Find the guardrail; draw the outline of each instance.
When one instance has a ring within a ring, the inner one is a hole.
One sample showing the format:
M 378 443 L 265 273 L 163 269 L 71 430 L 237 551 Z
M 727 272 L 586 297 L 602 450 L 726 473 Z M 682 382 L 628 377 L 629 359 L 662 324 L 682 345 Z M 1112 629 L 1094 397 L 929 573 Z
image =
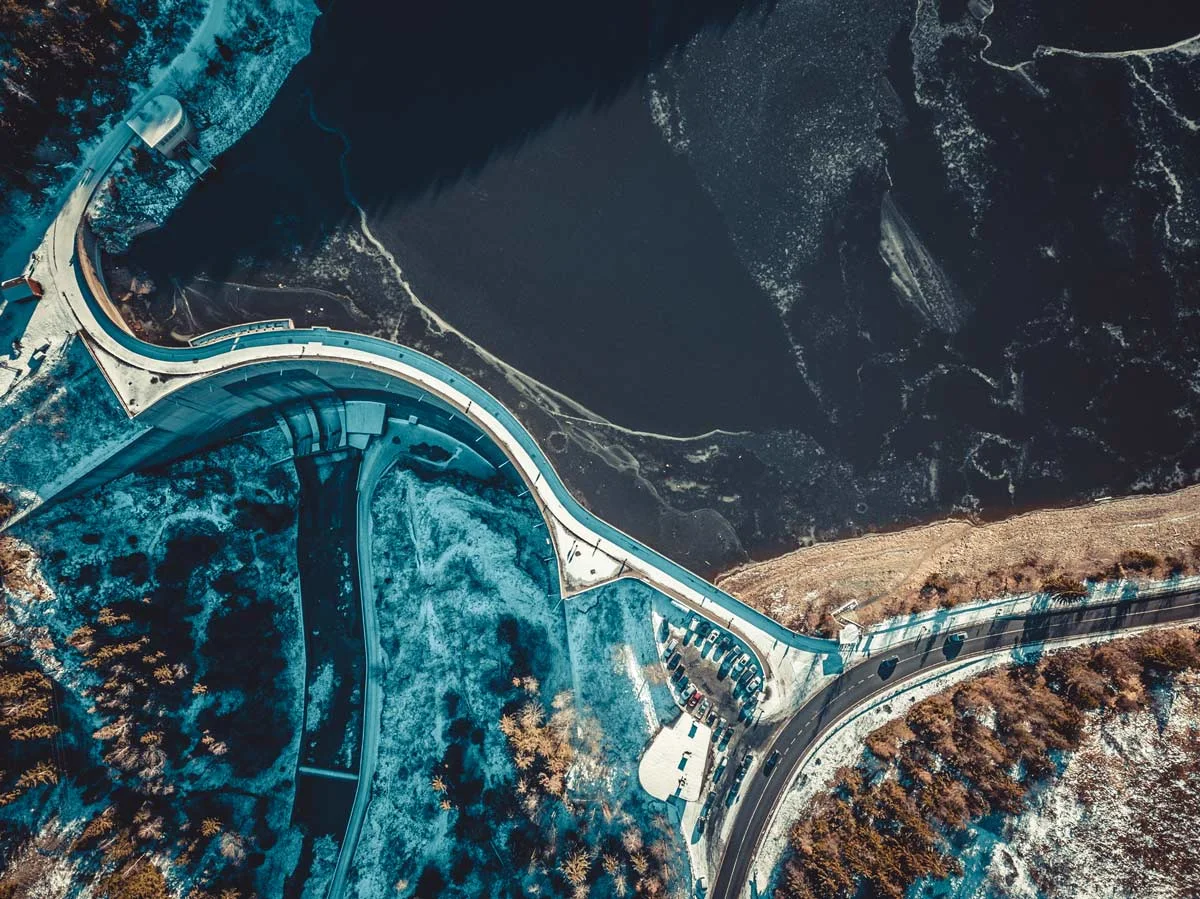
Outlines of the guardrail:
M 223 327 L 190 338 L 189 343 L 190 347 L 199 347 L 252 333 L 257 333 L 268 331 L 293 330 L 294 324 L 291 318 L 281 319 L 265 320 Z
M 377 337 L 321 327 L 295 328 L 290 320 L 280 319 L 223 328 L 198 337 L 185 347 L 166 347 L 144 341 L 126 329 L 86 251 L 75 267 L 75 283 L 94 320 L 107 337 L 138 358 L 166 363 L 198 362 L 238 351 L 292 347 L 286 358 L 294 361 L 297 348 L 313 344 L 332 349 L 345 349 L 413 368 L 468 400 L 461 409 L 449 398 L 442 399 L 458 413 L 472 419 L 485 431 L 489 429 L 471 413 L 474 406 L 487 412 L 531 460 L 539 472 L 538 479 L 577 523 L 608 541 L 611 545 L 661 572 L 728 614 L 741 619 L 773 639 L 792 648 L 821 654 L 838 654 L 838 642 L 799 634 L 751 607 L 591 513 L 567 489 L 550 460 L 522 424 L 504 404 L 479 385 L 451 367 L 423 353 Z M 93 192 L 104 173 L 96 172 L 80 187 Z M 245 359 L 231 363 L 231 367 L 273 361 Z M 72 224 L 78 233 L 87 231 L 80 208 L 80 219 Z M 338 363 L 360 367 L 365 363 L 350 357 Z M 76 234 L 76 246 L 83 247 L 83 234 Z M 708 618 L 710 609 L 697 609 Z M 379 366 L 391 371 L 395 366 Z

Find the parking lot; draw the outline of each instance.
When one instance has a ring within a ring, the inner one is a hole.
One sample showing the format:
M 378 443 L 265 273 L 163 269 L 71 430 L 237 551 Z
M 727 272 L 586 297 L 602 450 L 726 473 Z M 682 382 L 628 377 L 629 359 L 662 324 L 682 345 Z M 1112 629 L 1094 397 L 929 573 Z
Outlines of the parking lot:
M 659 634 L 660 655 L 677 704 L 689 715 L 713 729 L 711 778 L 705 785 L 706 796 L 697 827 L 703 831 L 722 787 L 728 788 L 724 804 L 732 804 L 751 761 L 747 754 L 733 758 L 746 732 L 754 726 L 763 683 L 762 672 L 752 652 L 729 632 L 693 613 L 688 613 L 675 620 L 664 619 Z

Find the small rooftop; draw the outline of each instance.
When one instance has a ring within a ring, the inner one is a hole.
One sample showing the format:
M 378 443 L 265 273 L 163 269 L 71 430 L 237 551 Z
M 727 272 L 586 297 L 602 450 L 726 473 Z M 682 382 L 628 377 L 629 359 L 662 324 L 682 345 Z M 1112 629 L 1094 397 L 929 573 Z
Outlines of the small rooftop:
M 128 120 L 128 125 L 142 140 L 149 147 L 154 148 L 184 120 L 184 111 L 179 101 L 171 96 L 163 94 L 153 98 L 143 105 L 134 116 Z
M 5 300 L 14 300 L 18 301 L 33 298 L 40 298 L 43 293 L 42 285 L 33 279 L 22 276 L 0 282 L 0 295 Z

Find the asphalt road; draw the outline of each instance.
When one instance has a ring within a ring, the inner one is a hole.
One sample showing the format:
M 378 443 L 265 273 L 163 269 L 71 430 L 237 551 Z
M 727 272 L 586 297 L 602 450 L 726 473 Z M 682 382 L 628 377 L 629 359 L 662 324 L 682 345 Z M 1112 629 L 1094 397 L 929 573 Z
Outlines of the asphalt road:
M 968 635 L 959 652 L 948 658 L 944 632 L 885 650 L 846 671 L 808 701 L 784 727 L 772 744 L 763 748 L 759 763 L 777 748 L 783 754 L 772 776 L 764 777 L 758 764 L 743 785 L 743 796 L 731 829 L 731 837 L 708 895 L 712 899 L 736 899 L 746 887 L 753 870 L 758 843 L 770 821 L 775 806 L 805 754 L 841 716 L 880 693 L 893 689 L 901 682 L 942 666 L 949 667 L 962 661 L 1011 651 L 1014 647 L 1132 629 L 1150 625 L 1182 622 L 1200 617 L 1200 590 L 1077 608 L 1065 605 L 1027 616 L 1002 617 L 959 629 Z M 900 660 L 885 681 L 880 675 L 880 663 L 894 656 Z

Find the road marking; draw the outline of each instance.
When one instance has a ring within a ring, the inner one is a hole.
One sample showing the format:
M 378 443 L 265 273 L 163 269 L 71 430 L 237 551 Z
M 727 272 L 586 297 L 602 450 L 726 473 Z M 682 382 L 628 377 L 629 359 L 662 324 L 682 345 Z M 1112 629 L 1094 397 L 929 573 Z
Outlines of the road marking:
M 1178 593 L 1147 597 L 1143 600 L 1155 607 L 1133 608 L 1129 605 L 1138 600 L 1126 600 L 1089 607 L 1093 611 L 1103 611 L 1107 609 L 1118 609 L 1117 613 L 1096 617 L 1087 615 L 1087 609 L 1077 610 L 1066 608 L 1007 620 L 1015 623 L 1022 622 L 1027 626 L 1011 629 L 1007 627 L 998 632 L 967 638 L 964 643 L 1005 637 L 1014 632 L 1018 638 L 1018 645 L 1033 646 L 1048 642 L 1060 642 L 1076 638 L 1096 636 L 1096 631 L 1087 631 L 1081 634 L 1060 634 L 1020 641 L 1029 622 L 1035 622 L 1040 618 L 1071 621 L 1066 616 L 1083 612 L 1085 617 L 1077 624 L 1088 624 L 1122 618 L 1140 619 L 1153 617 L 1157 614 L 1200 606 L 1200 600 L 1178 604 L 1167 601 L 1173 596 L 1186 596 L 1196 591 L 1186 590 Z M 849 707 L 826 728 L 814 734 L 811 745 L 838 729 L 835 725 L 853 715 L 856 710 L 890 689 L 900 688 L 896 698 L 920 685 L 908 686 L 903 679 L 891 685 L 885 684 Z M 910 681 L 923 673 L 934 673 L 938 668 L 969 658 L 976 661 L 992 655 L 1002 655 L 1011 649 L 1003 644 L 991 649 L 985 649 L 935 661 L 927 667 L 921 666 L 909 675 Z M 714 877 L 714 887 L 718 885 L 731 849 L 739 849 L 732 857 L 734 866 L 743 854 L 748 830 L 742 829 L 736 848 L 731 842 L 722 853 Z M 740 888 L 735 888 L 731 871 L 729 883 L 723 894 L 714 891 L 713 899 L 740 896 L 744 887 L 752 878 L 748 876 Z M 800 773 L 801 765 L 796 765 L 783 781 L 784 785 L 777 790 L 772 805 L 784 795 Z M 1153 620 L 1146 624 L 1130 623 L 1128 630 L 1159 626 L 1183 625 L 1189 618 L 1162 621 Z M 936 635 L 930 635 L 929 648 L 903 658 L 902 663 L 927 656 L 935 650 Z M 822 691 L 818 691 L 797 710 L 789 722 L 796 720 L 815 701 Z M 749 820 L 753 820 L 768 790 L 762 789 L 749 813 Z M 758 844 L 768 829 L 765 825 L 755 836 L 750 854 L 752 861 L 758 850 Z M 798 740 L 805 727 L 801 726 L 799 731 L 785 747 L 785 752 Z M 734 819 L 734 824 L 747 812 L 746 806 L 741 806 Z M 826 706 L 848 689 L 844 687 L 833 694 Z M 834 686 L 847 672 L 843 672 L 829 684 Z M 914 647 L 926 638 L 919 637 L 911 642 Z M 1119 633 L 1123 628 L 1109 629 L 1108 634 Z M 774 815 L 775 808 L 767 816 L 768 823 Z M 773 744 L 769 750 L 776 748 Z

